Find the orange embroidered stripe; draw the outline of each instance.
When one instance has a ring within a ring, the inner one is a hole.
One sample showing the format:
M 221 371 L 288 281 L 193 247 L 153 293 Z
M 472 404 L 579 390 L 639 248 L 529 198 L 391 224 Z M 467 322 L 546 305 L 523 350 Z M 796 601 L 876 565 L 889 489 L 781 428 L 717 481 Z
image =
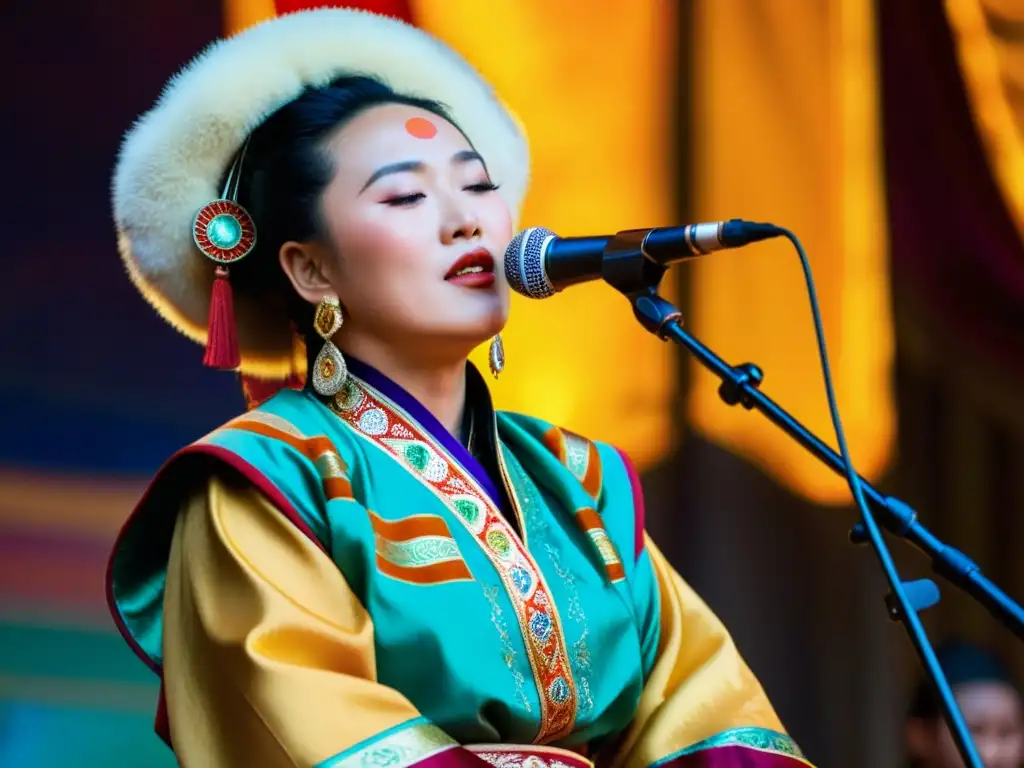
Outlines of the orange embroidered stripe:
M 325 493 L 328 500 L 332 500 L 342 498 L 353 498 L 352 488 L 348 479 L 343 477 L 327 477 L 322 480 Z
M 225 428 L 246 431 L 283 442 L 293 448 L 314 463 L 321 477 L 325 495 L 328 500 L 353 497 L 350 481 L 347 476 L 347 468 L 329 439 L 323 436 L 305 437 L 288 422 L 281 418 L 257 412 L 253 412 L 226 424 Z
M 592 529 L 604 529 L 603 522 L 596 510 L 589 508 L 581 508 L 576 513 L 577 520 L 584 531 L 588 531 Z
M 332 408 L 357 433 L 394 457 L 440 498 L 473 536 L 499 575 L 519 624 L 541 706 L 540 723 L 535 743 L 555 741 L 571 732 L 575 722 L 578 704 L 576 684 L 571 672 L 564 634 L 558 612 L 542 574 L 515 531 L 476 481 L 409 417 L 381 394 L 351 376 L 344 389 L 333 399 Z
M 434 584 L 449 581 L 472 580 L 472 576 L 444 520 L 432 515 L 417 515 L 397 521 L 384 520 L 373 512 L 369 512 L 369 518 L 375 534 L 376 561 L 379 572 L 397 579 L 416 584 Z
M 542 437 L 542 442 L 556 457 L 561 463 L 565 464 L 565 445 L 561 430 L 556 427 L 552 427 L 545 432 Z
M 395 564 L 378 554 L 376 560 L 377 567 L 380 572 L 393 578 L 419 585 L 426 585 L 465 580 L 472 580 L 472 576 L 466 564 L 460 560 L 445 561 L 423 566 L 408 567 Z
M 451 538 L 451 532 L 443 519 L 432 515 L 416 515 L 394 521 L 388 521 L 383 519 L 371 512 L 370 517 L 371 524 L 375 533 L 391 541 L 405 541 L 424 536 L 439 536 Z
M 580 508 L 575 515 L 578 524 L 595 546 L 610 580 L 615 582 L 625 578 L 625 571 L 615 546 L 611 539 L 608 535 L 601 518 L 597 511 L 591 508 Z
M 595 444 L 591 441 L 568 430 L 553 427 L 544 434 L 542 441 L 582 484 L 586 492 L 596 501 L 600 495 L 602 484 L 602 470 L 599 453 Z
M 328 438 L 321 436 L 306 438 L 300 437 L 259 421 L 244 418 L 228 423 L 227 428 L 243 430 L 281 441 L 289 445 L 313 462 L 324 453 L 335 452 L 333 445 Z
M 625 573 L 623 565 L 620 563 L 615 563 L 613 564 L 606 564 L 606 568 L 609 578 L 613 583 L 625 579 Z

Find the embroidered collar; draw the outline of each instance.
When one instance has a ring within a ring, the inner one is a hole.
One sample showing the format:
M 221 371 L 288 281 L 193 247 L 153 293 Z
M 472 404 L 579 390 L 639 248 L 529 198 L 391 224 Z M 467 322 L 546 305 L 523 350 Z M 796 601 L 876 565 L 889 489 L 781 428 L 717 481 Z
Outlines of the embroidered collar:
M 464 423 L 469 425 L 470 445 L 465 447 L 425 406 L 406 390 L 378 369 L 346 353 L 345 357 L 349 373 L 387 397 L 409 415 L 453 458 L 468 471 L 509 520 L 514 520 L 506 494 L 500 491 L 492 473 L 497 470 L 497 438 L 493 405 L 487 385 L 480 373 L 470 362 L 466 363 L 466 398 Z

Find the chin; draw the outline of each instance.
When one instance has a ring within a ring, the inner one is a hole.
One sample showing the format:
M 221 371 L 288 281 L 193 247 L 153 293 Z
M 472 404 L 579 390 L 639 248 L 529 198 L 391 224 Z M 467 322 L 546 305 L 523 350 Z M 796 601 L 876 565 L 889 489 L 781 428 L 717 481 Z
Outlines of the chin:
M 485 308 L 479 306 L 475 311 L 465 313 L 459 324 L 467 336 L 472 336 L 482 338 L 490 338 L 503 330 L 508 320 L 508 307 L 505 302 L 495 301 Z
M 450 328 L 450 338 L 458 340 L 471 350 L 487 342 L 504 329 L 507 317 L 505 312 L 482 318 L 478 317 Z
M 505 306 L 491 315 L 485 324 L 486 329 L 484 335 L 488 339 L 498 334 L 503 331 L 507 323 L 508 317 L 508 312 Z

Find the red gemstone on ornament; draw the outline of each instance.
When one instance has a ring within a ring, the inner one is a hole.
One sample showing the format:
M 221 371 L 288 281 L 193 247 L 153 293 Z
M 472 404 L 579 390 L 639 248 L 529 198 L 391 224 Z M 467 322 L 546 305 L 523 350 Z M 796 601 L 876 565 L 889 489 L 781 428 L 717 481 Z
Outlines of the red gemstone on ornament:
M 247 211 L 235 202 L 227 200 L 218 200 L 205 205 L 196 215 L 193 225 L 193 236 L 195 244 L 204 255 L 220 264 L 230 264 L 243 258 L 251 252 L 256 242 L 255 224 Z

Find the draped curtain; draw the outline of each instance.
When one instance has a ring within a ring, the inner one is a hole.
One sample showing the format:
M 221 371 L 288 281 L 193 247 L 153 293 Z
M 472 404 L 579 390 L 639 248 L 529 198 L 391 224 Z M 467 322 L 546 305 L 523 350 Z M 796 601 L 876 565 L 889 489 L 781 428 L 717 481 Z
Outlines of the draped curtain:
M 808 250 L 818 290 L 840 408 L 855 465 L 865 477 L 875 481 L 890 462 L 894 441 L 894 404 L 890 379 L 893 349 L 888 280 L 888 250 L 879 114 L 873 0 L 829 0 L 815 4 L 769 0 L 702 0 L 693 4 L 692 213 L 698 221 L 737 217 L 777 223 L 794 231 Z M 806 290 L 796 255 L 787 241 L 778 241 L 696 262 L 692 280 L 692 322 L 698 336 L 732 363 L 753 360 L 764 368 L 764 389 L 829 444 L 835 443 L 826 404 Z M 708 439 L 741 455 L 791 490 L 819 503 L 847 503 L 850 494 L 844 482 L 773 425 L 740 409 L 727 410 L 717 396 L 718 380 L 696 367 L 687 412 L 690 424 Z
M 995 582 L 1018 601 L 1024 600 L 1024 521 L 1024 399 L 1024 260 L 1017 193 L 1022 177 L 1008 178 L 1005 169 L 1016 164 L 1022 105 L 1014 83 L 1024 82 L 1019 4 L 999 1 L 909 1 L 880 4 L 886 154 L 897 332 L 900 346 L 899 385 L 901 452 L 897 491 L 915 506 L 924 522 L 944 540 L 965 551 Z M 1024 661 L 1019 642 L 970 599 L 947 587 L 941 605 L 925 617 L 939 634 L 956 633 L 1003 650 L 1024 680 Z
M 1014 0 L 945 0 L 946 14 L 953 37 L 960 71 L 978 134 L 992 173 L 1018 232 L 1024 235 L 1024 5 Z M 1018 273 L 1015 287 L 1019 296 L 1021 287 Z

